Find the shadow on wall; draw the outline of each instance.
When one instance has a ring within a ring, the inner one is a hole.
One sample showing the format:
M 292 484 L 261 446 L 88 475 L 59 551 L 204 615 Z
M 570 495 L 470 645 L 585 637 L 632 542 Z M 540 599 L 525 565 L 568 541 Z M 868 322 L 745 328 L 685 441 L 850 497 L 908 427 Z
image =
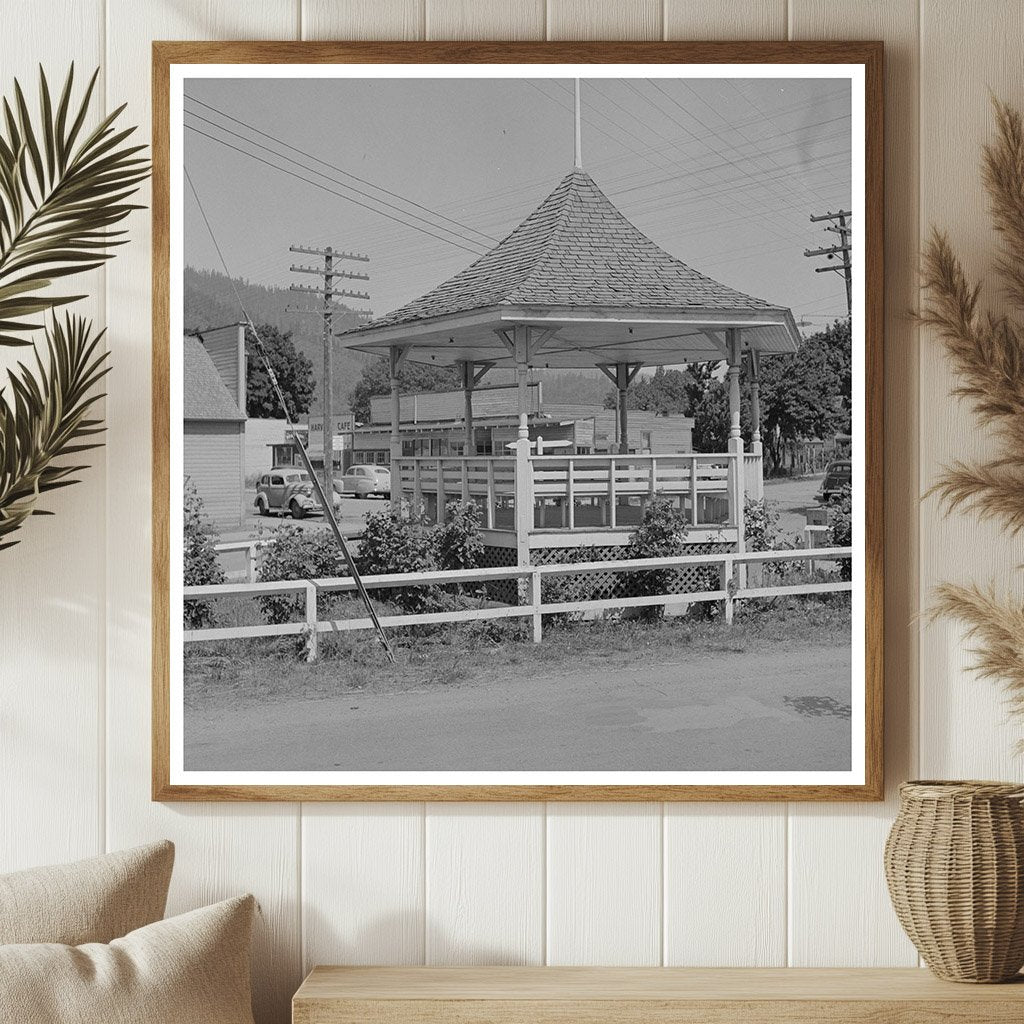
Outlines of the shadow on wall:
M 315 947 L 305 952 L 304 976 L 317 964 L 420 966 L 428 962 L 431 966 L 460 965 L 496 966 L 534 964 L 540 961 L 525 959 L 517 950 L 495 946 L 490 947 L 464 941 L 456 933 L 424 921 L 419 912 L 385 914 L 352 936 L 343 937 L 337 933 L 334 922 L 323 915 L 314 907 L 305 907 L 304 912 L 304 932 L 315 939 Z M 406 957 L 402 959 L 398 951 L 405 951 Z

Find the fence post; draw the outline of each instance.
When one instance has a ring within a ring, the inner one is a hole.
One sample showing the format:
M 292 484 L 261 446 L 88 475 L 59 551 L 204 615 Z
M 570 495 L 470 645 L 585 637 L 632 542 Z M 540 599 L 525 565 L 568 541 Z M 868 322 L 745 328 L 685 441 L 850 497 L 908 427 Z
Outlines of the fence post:
M 697 526 L 699 518 L 698 513 L 698 459 L 691 455 L 690 462 L 690 472 L 689 487 L 691 507 L 691 525 Z
M 318 654 L 318 640 L 317 623 L 318 619 L 317 604 L 317 593 L 316 586 L 311 582 L 306 583 L 306 624 L 308 633 L 306 662 L 316 661 Z
M 258 541 L 250 543 L 247 549 L 247 582 L 251 583 L 256 582 L 258 565 L 257 554 Z
M 616 507 L 617 495 L 616 497 L 615 477 L 616 467 L 614 458 L 610 458 L 609 462 L 608 495 L 608 526 L 613 529 L 617 527 Z
M 574 460 L 570 457 L 567 461 L 567 468 L 566 491 L 565 497 L 566 505 L 566 520 L 568 529 L 571 530 L 575 528 L 575 510 L 574 506 L 575 502 L 574 483 Z
M 542 639 L 542 616 L 541 612 L 542 596 L 542 577 L 538 569 L 534 568 L 531 577 L 531 597 L 533 612 L 533 643 L 540 643 Z
M 726 592 L 726 596 L 724 600 L 724 611 L 725 623 L 732 625 L 734 617 L 734 601 L 733 592 L 734 564 L 732 559 L 724 559 L 722 565 L 722 589 Z

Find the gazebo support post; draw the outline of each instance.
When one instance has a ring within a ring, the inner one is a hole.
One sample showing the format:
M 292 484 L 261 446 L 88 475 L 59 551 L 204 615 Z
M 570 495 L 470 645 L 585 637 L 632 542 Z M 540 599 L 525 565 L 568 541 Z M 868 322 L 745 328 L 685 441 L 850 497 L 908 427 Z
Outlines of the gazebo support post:
M 627 404 L 628 388 L 637 375 L 643 364 L 632 364 L 621 362 L 614 364 L 614 372 L 609 365 L 602 365 L 598 367 L 613 384 L 616 388 L 617 393 L 616 410 L 616 446 L 618 454 L 629 454 L 628 431 L 628 415 Z
M 528 377 L 530 350 L 530 327 L 518 324 L 513 330 L 512 343 L 516 374 L 518 425 L 516 449 L 515 510 L 517 553 L 517 566 L 530 565 L 529 534 L 533 527 L 534 509 L 532 467 L 530 462 Z M 521 587 L 525 596 L 524 583 Z
M 465 444 L 464 456 L 468 458 L 475 454 L 475 441 L 473 415 L 474 364 L 470 359 L 462 363 L 462 379 L 464 398 Z
M 747 368 L 749 375 L 751 390 L 751 419 L 752 423 L 751 448 L 751 454 L 757 457 L 756 467 L 753 482 L 752 497 L 759 500 L 763 497 L 763 448 L 761 434 L 761 410 L 759 388 L 759 375 L 760 365 L 759 352 L 755 349 L 750 349 L 747 355 Z
M 732 516 L 737 532 L 737 553 L 745 552 L 744 489 L 744 447 L 741 428 L 741 405 L 740 376 L 742 360 L 742 352 L 740 328 L 729 328 L 726 332 L 728 359 L 729 405 L 730 423 L 728 445 L 730 456 L 728 487 Z M 736 578 L 742 587 L 746 576 L 744 567 L 739 566 Z
M 398 346 L 390 346 L 389 351 L 390 401 L 390 447 L 391 503 L 396 509 L 401 501 L 401 481 L 398 463 L 402 455 L 402 446 L 400 426 L 400 406 L 399 373 L 408 353 L 408 349 L 403 349 Z
M 628 441 L 628 425 L 627 394 L 629 383 L 629 365 L 619 362 L 616 366 L 617 405 L 619 429 L 619 454 L 628 454 L 629 450 Z

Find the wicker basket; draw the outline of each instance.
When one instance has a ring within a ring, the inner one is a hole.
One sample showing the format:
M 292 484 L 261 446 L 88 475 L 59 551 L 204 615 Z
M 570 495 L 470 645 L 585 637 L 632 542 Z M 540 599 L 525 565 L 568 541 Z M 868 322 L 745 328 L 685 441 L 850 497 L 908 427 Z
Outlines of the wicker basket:
M 1006 981 L 1016 977 L 1024 964 L 1024 786 L 987 782 L 912 781 L 900 787 L 901 806 L 885 847 L 885 869 L 889 890 L 899 921 L 933 973 L 953 981 L 982 983 Z

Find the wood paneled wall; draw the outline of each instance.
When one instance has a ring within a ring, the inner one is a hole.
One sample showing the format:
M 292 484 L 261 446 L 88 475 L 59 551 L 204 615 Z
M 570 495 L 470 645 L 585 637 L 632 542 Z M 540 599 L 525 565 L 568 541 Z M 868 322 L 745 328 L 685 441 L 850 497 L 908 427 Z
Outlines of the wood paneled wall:
M 109 444 L 81 485 L 51 499 L 58 517 L 34 521 L 0 564 L 0 870 L 78 857 L 166 835 L 179 845 L 170 909 L 177 911 L 243 890 L 255 892 L 264 912 L 256 951 L 260 1024 L 286 1021 L 288 1000 L 306 966 L 318 962 L 782 965 L 911 965 L 917 958 L 890 910 L 881 870 L 881 846 L 895 809 L 895 785 L 912 775 L 1022 777 L 1012 746 L 1020 736 L 993 687 L 970 677 L 961 633 L 953 624 L 918 625 L 913 618 L 940 577 L 1008 580 L 1024 552 L 966 519 L 941 520 L 919 495 L 939 464 L 983 444 L 965 411 L 948 397 L 949 376 L 935 340 L 917 333 L 907 314 L 916 305 L 919 238 L 932 222 L 948 226 L 974 272 L 985 273 L 993 244 L 977 179 L 979 145 L 991 134 L 988 89 L 1023 105 L 1024 5 L 1015 0 L 444 0 L 5 0 L 0 62 L 6 89 L 13 73 L 31 81 L 40 60 L 57 75 L 72 58 L 81 70 L 102 64 L 108 105 L 128 99 L 130 116 L 149 134 L 149 41 L 162 38 L 882 38 L 887 44 L 887 726 L 889 798 L 883 805 L 568 805 L 160 805 L 149 802 L 149 226 L 144 215 L 132 220 L 133 244 L 88 282 L 93 315 L 110 325 Z

